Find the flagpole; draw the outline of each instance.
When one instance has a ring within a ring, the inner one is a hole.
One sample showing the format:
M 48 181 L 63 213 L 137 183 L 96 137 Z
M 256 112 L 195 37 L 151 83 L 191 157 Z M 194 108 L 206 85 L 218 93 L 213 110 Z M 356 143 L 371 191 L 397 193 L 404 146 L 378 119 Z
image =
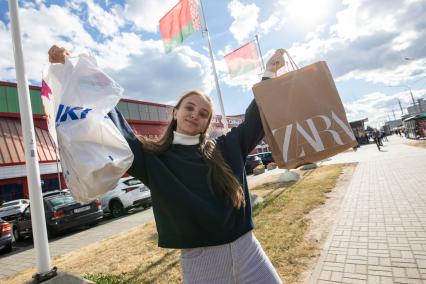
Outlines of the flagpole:
M 204 26 L 203 34 L 204 32 L 207 36 L 208 45 L 209 49 L 209 53 L 211 61 L 213 72 L 215 79 L 216 87 L 219 101 L 222 114 L 222 122 L 224 126 L 224 129 L 225 135 L 228 131 L 228 124 L 224 109 L 224 106 L 221 93 L 220 86 L 216 70 L 213 53 L 212 51 L 210 38 L 206 21 L 203 7 L 202 0 L 200 0 L 200 4 Z
M 38 162 L 34 127 L 33 123 L 31 107 L 31 102 L 29 98 L 29 91 L 27 77 L 26 78 L 21 38 L 17 0 L 9 0 L 10 19 L 14 56 L 17 82 L 20 114 L 24 144 L 24 148 L 26 163 L 27 178 L 29 187 L 30 204 L 34 246 L 36 254 L 36 262 L 38 275 L 33 276 L 36 278 L 41 277 L 43 278 L 52 274 L 56 275 L 56 269 L 51 270 L 51 263 L 47 235 L 44 209 L 42 195 L 39 165 Z
M 262 72 L 264 72 L 266 70 L 262 54 L 258 38 L 258 37 L 257 33 L 255 36 L 255 40 L 256 40 L 260 56 L 262 64 Z

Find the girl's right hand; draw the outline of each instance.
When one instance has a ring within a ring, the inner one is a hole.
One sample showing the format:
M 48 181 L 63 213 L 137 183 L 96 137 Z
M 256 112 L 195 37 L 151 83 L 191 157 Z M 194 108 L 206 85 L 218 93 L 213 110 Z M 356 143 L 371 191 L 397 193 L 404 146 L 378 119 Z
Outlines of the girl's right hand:
M 66 49 L 62 47 L 58 47 L 57 45 L 53 45 L 49 50 L 48 52 L 49 58 L 49 62 L 52 63 L 60 63 L 64 64 L 65 62 L 65 56 L 68 56 L 70 53 Z
M 281 48 L 279 49 L 277 49 L 270 59 L 267 62 L 266 67 L 266 71 L 276 73 L 279 69 L 283 67 L 285 63 L 284 59 L 283 55 L 284 57 L 285 50 Z

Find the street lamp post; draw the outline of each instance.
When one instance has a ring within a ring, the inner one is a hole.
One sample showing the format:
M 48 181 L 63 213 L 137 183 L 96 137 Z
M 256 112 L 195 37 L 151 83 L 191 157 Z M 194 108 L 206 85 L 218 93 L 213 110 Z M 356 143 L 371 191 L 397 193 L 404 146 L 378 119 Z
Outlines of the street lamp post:
M 406 88 L 406 90 L 409 90 L 411 97 L 415 112 L 416 111 L 418 111 L 416 105 L 414 97 L 412 91 L 411 87 L 410 87 L 407 85 L 397 85 L 395 86 L 387 86 L 390 87 L 399 87 Z

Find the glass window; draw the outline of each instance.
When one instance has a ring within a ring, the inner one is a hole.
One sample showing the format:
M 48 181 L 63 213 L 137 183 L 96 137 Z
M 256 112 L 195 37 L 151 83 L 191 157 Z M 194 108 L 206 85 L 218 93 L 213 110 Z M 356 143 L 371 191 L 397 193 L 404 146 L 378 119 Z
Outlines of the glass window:
M 12 184 L 0 185 L 0 203 L 2 199 L 4 201 L 9 201 L 17 199 L 23 199 L 24 197 L 23 187 L 21 183 L 10 183 Z
M 24 211 L 24 215 L 27 216 L 31 216 L 31 213 L 30 206 L 27 206 L 25 210 Z
M 160 107 L 158 108 L 159 116 L 159 120 L 162 121 L 166 121 L 168 117 L 168 112 L 166 107 Z
M 60 189 L 59 188 L 59 184 L 58 179 L 56 176 L 55 178 L 47 179 L 42 179 L 41 182 L 42 188 L 42 192 L 46 192 L 56 190 Z
M 132 120 L 139 120 L 141 119 L 139 111 L 139 108 L 138 104 L 132 103 L 128 103 L 129 113 L 129 119 Z
M 56 207 L 66 205 L 75 203 L 75 201 L 72 196 L 68 193 L 63 193 L 56 195 L 45 198 L 46 202 L 50 204 L 52 207 Z
M 19 199 L 18 201 L 13 201 L 7 202 L 2 205 L 2 207 L 17 205 L 21 204 L 20 203 Z
M 144 104 L 140 104 L 139 106 L 139 110 L 141 118 L 141 120 L 149 120 L 149 113 L 148 106 Z
M 125 119 L 129 119 L 129 114 L 128 103 L 124 102 L 119 102 L 117 106 L 118 110 L 121 112 Z
M 133 179 L 131 179 L 124 181 L 125 184 L 129 186 L 138 185 L 142 183 L 141 181 L 135 178 Z
M 149 120 L 154 121 L 158 121 L 159 119 L 158 111 L 158 107 L 156 106 L 149 105 L 148 108 L 149 106 Z

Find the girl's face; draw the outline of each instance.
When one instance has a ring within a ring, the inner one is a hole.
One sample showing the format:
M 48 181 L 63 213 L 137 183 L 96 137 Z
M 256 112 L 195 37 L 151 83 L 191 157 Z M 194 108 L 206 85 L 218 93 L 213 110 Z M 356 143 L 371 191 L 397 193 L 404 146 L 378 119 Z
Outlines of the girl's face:
M 208 126 L 208 122 L 210 118 L 212 112 L 212 108 L 210 103 L 204 98 L 200 96 L 196 95 L 190 95 L 183 100 L 178 108 L 174 109 L 173 113 L 173 117 L 177 122 L 177 126 L 176 131 L 179 133 L 193 136 L 205 132 Z

